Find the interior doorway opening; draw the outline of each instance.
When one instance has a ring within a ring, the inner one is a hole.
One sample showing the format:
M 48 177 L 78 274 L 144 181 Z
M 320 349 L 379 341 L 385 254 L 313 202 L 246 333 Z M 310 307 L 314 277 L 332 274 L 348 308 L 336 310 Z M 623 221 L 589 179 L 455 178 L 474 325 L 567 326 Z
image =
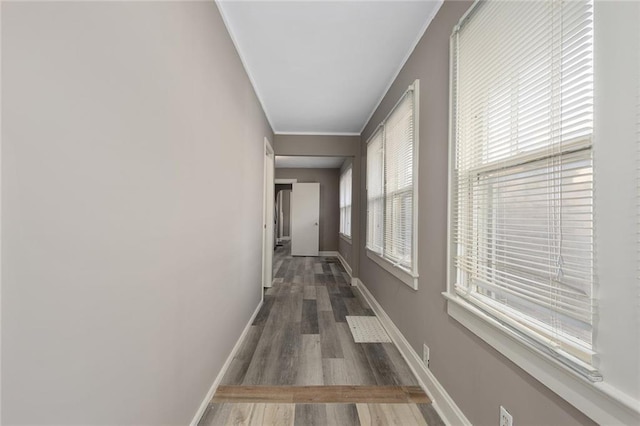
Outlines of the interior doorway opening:
M 345 167 L 350 165 L 354 158 L 345 156 L 275 156 L 275 203 L 276 225 L 276 248 L 273 267 L 275 282 L 278 282 L 280 268 L 283 264 L 282 259 L 293 256 L 335 256 L 339 250 L 340 214 L 340 177 Z

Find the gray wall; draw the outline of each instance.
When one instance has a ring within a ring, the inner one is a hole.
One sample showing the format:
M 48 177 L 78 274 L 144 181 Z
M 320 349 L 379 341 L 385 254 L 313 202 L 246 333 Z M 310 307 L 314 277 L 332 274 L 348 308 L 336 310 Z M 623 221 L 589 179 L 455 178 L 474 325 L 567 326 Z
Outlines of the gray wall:
M 317 182 L 320 184 L 319 240 L 319 251 L 338 251 L 339 215 L 339 169 L 285 168 L 277 168 L 275 172 L 275 178 L 290 179 L 296 178 L 298 183 Z
M 365 142 L 413 80 L 420 78 L 419 237 L 419 291 L 414 291 L 368 259 L 364 250 L 364 236 L 359 244 L 360 277 L 416 351 L 422 353 L 422 343 L 427 343 L 431 349 L 430 369 L 474 425 L 497 425 L 499 416 L 499 406 L 504 405 L 514 417 L 514 422 L 520 425 L 560 425 L 593 424 L 590 420 L 447 315 L 445 301 L 441 294 L 446 288 L 446 259 L 449 67 L 449 38 L 453 27 L 471 3 L 459 1 L 445 1 L 442 7 L 391 87 L 363 133 L 361 183 L 361 205 L 366 206 L 364 171 L 366 149 Z M 360 210 L 360 234 L 366 235 L 366 207 Z
M 355 156 L 358 152 L 359 136 L 304 135 L 275 135 L 274 150 L 276 155 L 289 156 Z
M 261 297 L 263 138 L 273 135 L 214 2 L 2 2 L 2 424 L 189 424 Z M 235 177 L 234 185 L 219 185 Z

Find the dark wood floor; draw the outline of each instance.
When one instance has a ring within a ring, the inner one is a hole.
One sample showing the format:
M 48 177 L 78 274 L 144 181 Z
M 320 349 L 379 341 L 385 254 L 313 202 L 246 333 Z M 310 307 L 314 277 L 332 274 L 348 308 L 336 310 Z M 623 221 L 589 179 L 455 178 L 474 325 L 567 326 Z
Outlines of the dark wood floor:
M 233 424 L 260 425 L 264 424 L 285 425 L 438 425 L 442 423 L 408 366 L 393 343 L 355 343 L 345 319 L 347 315 L 374 316 L 372 311 L 357 289 L 349 285 L 349 277 L 337 258 L 329 257 L 290 257 L 289 245 L 278 248 L 274 257 L 274 286 L 266 290 L 263 305 L 200 422 L 200 426 Z

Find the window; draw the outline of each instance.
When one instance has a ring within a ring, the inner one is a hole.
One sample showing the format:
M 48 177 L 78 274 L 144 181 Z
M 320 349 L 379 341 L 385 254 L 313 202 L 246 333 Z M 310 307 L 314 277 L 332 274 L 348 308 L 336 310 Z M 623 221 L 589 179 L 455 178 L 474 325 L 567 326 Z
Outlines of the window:
M 597 379 L 597 375 L 591 367 L 593 300 L 593 179 L 592 152 L 593 113 L 593 37 L 591 5 L 585 0 L 564 3 L 547 2 L 487 2 L 478 7 L 458 31 L 454 48 L 456 73 L 454 83 L 455 178 L 453 213 L 453 237 L 456 292 L 526 336 L 547 347 Z M 513 24 L 486 31 L 486 19 Z
M 346 237 L 351 238 L 351 217 L 352 195 L 352 168 L 350 165 L 342 174 L 340 177 L 340 233 Z
M 449 204 L 447 309 L 450 315 L 493 347 L 600 424 L 638 423 L 639 409 L 640 339 L 638 335 L 637 295 L 640 287 L 637 277 L 638 219 L 629 212 L 639 191 L 636 175 L 637 125 L 634 114 L 640 64 L 640 4 L 626 5 L 588 0 L 512 2 L 489 0 L 476 2 L 453 30 L 451 41 L 451 108 Z
M 417 164 L 417 128 L 416 121 L 418 101 L 418 83 L 417 79 L 403 95 L 395 107 L 370 138 L 367 145 L 367 226 L 366 246 L 369 257 L 387 269 L 411 287 L 417 290 L 417 252 L 416 248 L 417 216 L 416 190 Z

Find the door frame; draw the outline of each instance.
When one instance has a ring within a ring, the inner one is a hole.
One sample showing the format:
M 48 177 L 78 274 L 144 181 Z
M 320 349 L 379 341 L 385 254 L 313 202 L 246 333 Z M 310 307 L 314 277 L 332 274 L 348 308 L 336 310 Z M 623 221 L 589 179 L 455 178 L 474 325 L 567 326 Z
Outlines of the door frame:
M 262 257 L 262 273 L 261 286 L 263 293 L 265 287 L 271 287 L 273 282 L 273 267 L 274 213 L 275 168 L 275 153 L 269 140 L 265 136 L 264 141 L 264 156 L 263 179 L 263 208 Z

